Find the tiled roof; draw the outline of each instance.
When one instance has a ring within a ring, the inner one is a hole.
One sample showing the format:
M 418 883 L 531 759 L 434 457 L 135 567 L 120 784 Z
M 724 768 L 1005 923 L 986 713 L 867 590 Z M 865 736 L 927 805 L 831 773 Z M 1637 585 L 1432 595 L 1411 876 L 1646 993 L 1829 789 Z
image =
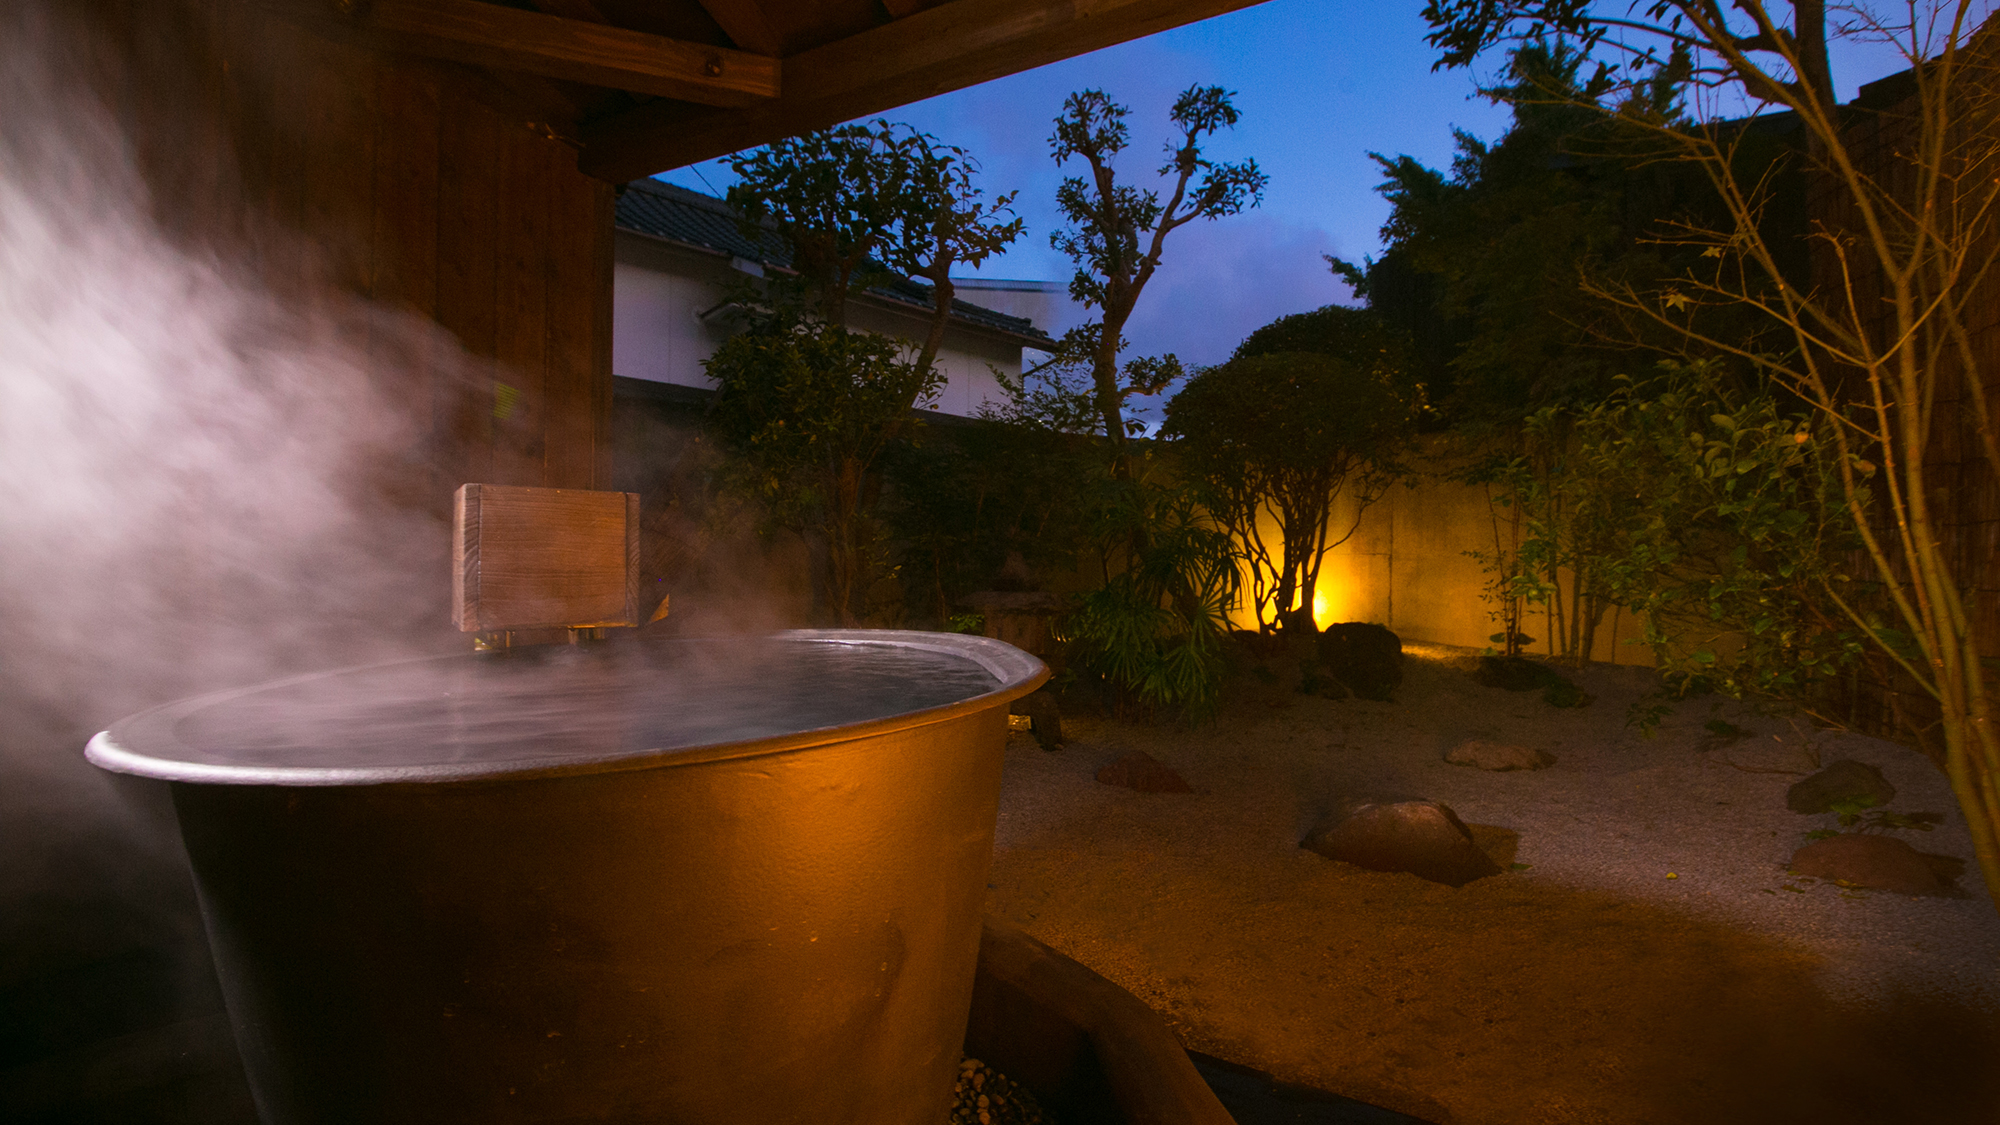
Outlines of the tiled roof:
M 628 182 L 616 205 L 616 224 L 620 228 L 656 238 L 781 269 L 790 269 L 790 251 L 774 230 L 754 242 L 743 235 L 734 212 L 724 200 L 650 178 Z M 1016 317 L 954 298 L 952 311 L 955 321 L 1017 337 L 1030 346 L 1047 346 L 1053 341 L 1027 318 Z M 898 278 L 867 290 L 869 296 L 927 312 L 932 308 L 931 286 L 910 279 Z

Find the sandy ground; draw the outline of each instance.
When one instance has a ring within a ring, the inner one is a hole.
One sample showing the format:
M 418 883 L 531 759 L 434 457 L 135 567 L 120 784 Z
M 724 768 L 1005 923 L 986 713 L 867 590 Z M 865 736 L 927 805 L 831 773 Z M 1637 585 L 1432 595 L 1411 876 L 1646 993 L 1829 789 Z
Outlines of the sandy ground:
M 1848 756 L 1880 767 L 1899 792 L 1890 810 L 1946 814 L 1936 831 L 1900 833 L 1921 851 L 1972 858 L 1947 782 L 1920 754 L 1891 742 L 1811 727 L 1728 700 L 1685 701 L 1650 740 L 1625 726 L 1626 706 L 1648 688 L 1647 671 L 1597 665 L 1575 677 L 1598 701 L 1569 712 L 1474 682 L 1465 651 L 1408 644 L 1407 677 L 1394 702 L 1329 701 L 1243 683 L 1216 722 L 1190 730 L 1066 714 L 1067 748 L 1050 754 L 1022 735 L 1010 741 L 988 908 L 1126 987 L 1164 1014 L 1192 1048 L 1444 1125 L 1568 1123 L 2000 1122 L 2000 919 L 1971 868 L 1959 881 L 1968 897 L 1917 899 L 1790 878 L 1784 867 L 1806 832 L 1834 821 L 1789 813 L 1784 790 L 1820 762 Z M 1518 832 L 1517 870 L 1458 889 L 1331 862 L 1296 845 L 1341 796 L 1389 794 L 1438 798 L 1470 822 Z M 1444 763 L 1444 751 L 1469 736 L 1541 745 L 1559 760 L 1544 771 L 1496 773 Z M 1129 750 L 1143 750 L 1180 771 L 1195 794 L 1144 794 L 1096 783 L 1095 770 Z M 1718 746 L 1702 724 L 1719 717 L 1752 733 Z

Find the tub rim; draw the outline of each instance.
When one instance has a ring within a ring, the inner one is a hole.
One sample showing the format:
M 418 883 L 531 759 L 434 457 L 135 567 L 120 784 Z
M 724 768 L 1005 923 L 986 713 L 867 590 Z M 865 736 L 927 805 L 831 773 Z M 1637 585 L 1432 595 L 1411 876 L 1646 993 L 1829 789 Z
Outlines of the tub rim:
M 701 746 L 519 759 L 498 763 L 442 763 L 382 766 L 322 766 L 302 767 L 226 765 L 177 759 L 172 750 L 186 746 L 174 731 L 180 720 L 197 711 L 248 695 L 354 672 L 436 661 L 475 658 L 464 654 L 432 655 L 325 670 L 189 697 L 137 712 L 93 736 L 84 750 L 87 761 L 108 771 L 179 783 L 253 786 L 322 787 L 527 780 L 669 768 L 768 756 L 868 739 L 894 732 L 936 725 L 995 708 L 1034 691 L 1049 679 L 1050 671 L 1041 660 L 1006 643 L 988 637 L 907 630 L 799 629 L 754 636 L 760 640 L 783 640 L 847 647 L 879 646 L 942 653 L 974 661 L 1001 682 L 992 690 L 954 702 L 852 723 Z M 714 636 L 671 638 L 678 643 L 749 638 Z

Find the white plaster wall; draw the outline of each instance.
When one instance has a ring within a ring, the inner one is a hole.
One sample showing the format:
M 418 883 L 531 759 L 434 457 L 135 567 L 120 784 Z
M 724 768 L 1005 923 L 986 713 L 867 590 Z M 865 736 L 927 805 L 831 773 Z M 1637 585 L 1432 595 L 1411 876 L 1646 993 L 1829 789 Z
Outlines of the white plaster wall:
M 1021 346 L 1008 340 L 957 328 L 948 328 L 935 363 L 948 380 L 935 399 L 919 405 L 923 408 L 960 416 L 974 416 L 985 402 L 1000 404 L 1005 397 L 990 368 L 997 367 L 1017 377 L 1021 369 Z M 927 318 L 916 311 L 850 304 L 847 316 L 851 328 L 896 336 L 919 346 L 930 325 Z
M 959 299 L 996 311 L 1029 319 L 1052 337 L 1059 338 L 1067 330 L 1090 319 L 1092 313 L 1069 296 L 1067 282 L 992 279 L 972 277 L 953 278 Z
M 717 304 L 728 284 L 739 275 L 724 259 L 685 250 L 621 231 L 616 235 L 614 269 L 613 372 L 624 377 L 708 388 L 713 386 L 700 365 L 724 340 L 724 333 L 701 322 L 699 314 Z
M 703 324 L 699 315 L 722 301 L 729 285 L 742 276 L 724 259 L 619 230 L 615 245 L 614 280 L 613 369 L 618 376 L 704 388 L 713 388 L 701 365 L 727 337 L 720 324 Z M 936 362 L 948 379 L 945 388 L 925 408 L 962 416 L 973 416 L 983 404 L 1005 398 L 991 368 L 1018 375 L 1021 369 L 1021 345 L 991 334 L 950 327 Z M 927 318 L 918 311 L 855 302 L 849 305 L 849 324 L 855 329 L 878 332 L 920 343 L 928 327 Z

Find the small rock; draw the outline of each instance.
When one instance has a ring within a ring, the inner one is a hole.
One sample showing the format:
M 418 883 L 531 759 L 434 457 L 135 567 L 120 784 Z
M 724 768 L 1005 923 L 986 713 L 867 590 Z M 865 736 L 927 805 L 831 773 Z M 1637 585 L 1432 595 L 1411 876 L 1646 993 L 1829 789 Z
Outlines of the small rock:
M 1787 807 L 1798 814 L 1828 813 L 1836 803 L 1853 802 L 1869 807 L 1884 805 L 1893 799 L 1896 791 L 1876 767 L 1849 759 L 1841 759 L 1791 786 L 1787 795 Z
M 1471 831 L 1447 805 L 1426 799 L 1347 801 L 1313 829 L 1300 846 L 1327 857 L 1375 871 L 1404 871 L 1454 888 L 1501 871 L 1500 867 L 1475 844 Z
M 1394 689 L 1402 683 L 1404 675 L 1402 647 L 1398 636 L 1380 624 L 1349 622 L 1331 625 L 1318 636 L 1317 645 L 1318 669 L 1363 699 L 1387 700 Z
M 1905 895 L 1946 896 L 1954 890 L 1940 875 L 1931 861 L 1902 840 L 1880 835 L 1850 833 L 1819 840 L 1798 850 L 1791 859 L 1791 871 L 1797 875 L 1844 882 Z
M 1477 681 L 1485 686 L 1516 692 L 1522 692 L 1549 686 L 1562 677 L 1542 663 L 1520 656 L 1484 656 L 1474 674 Z
M 1175 771 L 1143 752 L 1134 751 L 1101 768 L 1096 775 L 1096 780 L 1105 784 L 1126 787 L 1140 792 L 1163 793 L 1192 793 L 1192 788 Z
M 1044 750 L 1053 751 L 1061 748 L 1063 744 L 1059 707 L 1052 693 L 1044 688 L 1014 701 L 1010 708 L 1011 714 L 1026 716 L 1031 720 L 1031 732 Z
M 1554 764 L 1556 759 L 1549 751 L 1517 744 L 1499 743 L 1481 739 L 1469 739 L 1446 752 L 1445 759 L 1448 763 L 1472 766 L 1491 771 L 1538 770 Z

